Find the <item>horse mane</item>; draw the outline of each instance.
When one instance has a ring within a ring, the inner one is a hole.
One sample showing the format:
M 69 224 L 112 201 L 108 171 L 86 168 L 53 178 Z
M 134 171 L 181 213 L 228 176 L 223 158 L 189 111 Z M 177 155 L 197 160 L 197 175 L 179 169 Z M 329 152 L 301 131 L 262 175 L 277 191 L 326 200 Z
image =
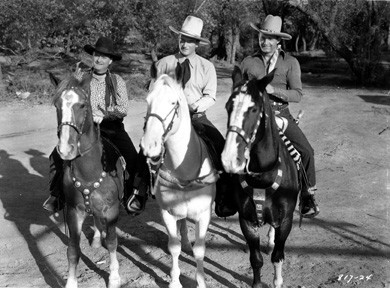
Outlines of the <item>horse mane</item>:
M 73 87 L 78 87 L 88 91 L 87 87 L 88 81 L 84 78 L 80 80 L 75 77 L 76 76 L 71 75 L 62 80 L 57 87 L 54 95 L 52 100 L 52 104 L 56 103 L 56 102 L 61 96 L 63 92 L 63 91 L 71 89 Z

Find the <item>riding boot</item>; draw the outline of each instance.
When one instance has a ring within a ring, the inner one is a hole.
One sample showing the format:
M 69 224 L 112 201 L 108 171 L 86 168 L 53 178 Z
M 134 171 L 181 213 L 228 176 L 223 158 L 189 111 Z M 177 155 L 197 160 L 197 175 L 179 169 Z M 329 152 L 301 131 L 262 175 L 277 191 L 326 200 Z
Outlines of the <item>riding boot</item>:
M 43 204 L 43 208 L 48 211 L 55 213 L 63 209 L 65 205 L 65 201 L 64 196 L 62 184 L 63 174 L 63 161 L 58 154 L 57 150 L 54 149 L 49 158 L 50 162 L 49 179 L 49 188 L 50 194 L 49 198 L 45 200 Z
M 224 172 L 220 175 L 220 179 L 216 182 L 215 212 L 218 217 L 226 217 L 233 216 L 237 211 L 237 207 L 234 196 L 234 191 L 238 188 L 239 182 L 237 175 L 231 175 Z
M 130 195 L 125 200 L 125 208 L 128 214 L 134 215 L 134 216 L 138 215 L 144 211 L 146 206 L 147 198 L 148 200 L 149 189 L 149 185 L 147 185 L 143 179 L 137 175 L 134 180 L 133 186 L 132 187 L 132 191 L 130 191 Z
M 313 218 L 319 214 L 320 210 L 318 204 L 315 199 L 314 195 L 314 191 L 318 190 L 314 187 L 316 186 L 305 189 L 301 191 L 304 192 L 301 197 L 300 210 L 302 217 L 307 218 Z

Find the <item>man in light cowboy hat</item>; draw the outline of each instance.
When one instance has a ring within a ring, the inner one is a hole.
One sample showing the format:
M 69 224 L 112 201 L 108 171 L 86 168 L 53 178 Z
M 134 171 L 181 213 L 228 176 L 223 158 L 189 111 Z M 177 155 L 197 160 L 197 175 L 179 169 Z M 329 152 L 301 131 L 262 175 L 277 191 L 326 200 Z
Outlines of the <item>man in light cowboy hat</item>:
M 125 81 L 118 75 L 110 72 L 109 67 L 113 61 L 119 61 L 123 57 L 115 51 L 113 42 L 110 38 L 104 37 L 100 37 L 94 46 L 85 44 L 84 49 L 88 54 L 92 55 L 92 68 L 87 71 L 76 71 L 74 76 L 79 80 L 83 79 L 90 83 L 90 101 L 92 108 L 93 119 L 95 123 L 100 125 L 101 135 L 110 140 L 118 149 L 126 161 L 126 168 L 130 176 L 125 186 L 125 195 L 130 193 L 133 188 L 133 180 L 136 170 L 137 152 L 132 142 L 124 128 L 123 119 L 127 114 L 129 102 Z M 50 157 L 50 196 L 43 205 L 43 208 L 52 212 L 56 212 L 62 209 L 64 205 L 62 191 L 62 171 L 63 161 L 55 148 Z
M 209 40 L 201 36 L 203 26 L 203 22 L 200 18 L 193 16 L 188 16 L 183 23 L 180 31 L 169 25 L 169 29 L 178 35 L 178 42 L 179 52 L 165 57 L 156 62 L 157 75 L 166 74 L 170 75 L 174 73 L 178 63 L 181 65 L 183 74 L 182 83 L 187 100 L 194 127 L 211 147 L 210 148 L 214 164 L 218 170 L 223 170 L 220 158 L 225 142 L 224 138 L 214 125 L 207 119 L 206 112 L 216 101 L 217 79 L 216 71 L 214 65 L 206 59 L 196 54 L 196 49 L 201 45 L 206 45 L 211 44 Z M 219 187 L 224 186 L 231 179 L 225 179 L 229 177 L 226 173 L 223 173 L 217 183 L 217 199 L 220 191 Z M 230 211 L 220 216 L 228 216 L 233 215 L 236 211 L 234 207 Z
M 276 114 L 287 119 L 288 123 L 287 129 L 284 133 L 300 153 L 302 158 L 302 162 L 306 172 L 308 181 L 307 185 L 303 184 L 302 194 L 301 213 L 303 217 L 315 217 L 319 212 L 319 208 L 314 196 L 314 192 L 316 189 L 316 181 L 314 155 L 314 150 L 301 130 L 296 123 L 288 108 L 290 102 L 300 102 L 302 95 L 301 73 L 299 64 L 296 58 L 288 55 L 282 50 L 279 44 L 281 40 L 289 40 L 292 38 L 289 34 L 281 32 L 282 24 L 281 18 L 277 16 L 267 15 L 260 29 L 252 23 L 250 24 L 252 28 L 259 32 L 259 41 L 260 49 L 259 53 L 244 59 L 241 64 L 241 69 L 242 73 L 247 74 L 249 79 L 254 78 L 260 79 L 273 70 L 276 69 L 274 77 L 270 84 L 265 88 L 270 97 L 272 108 Z

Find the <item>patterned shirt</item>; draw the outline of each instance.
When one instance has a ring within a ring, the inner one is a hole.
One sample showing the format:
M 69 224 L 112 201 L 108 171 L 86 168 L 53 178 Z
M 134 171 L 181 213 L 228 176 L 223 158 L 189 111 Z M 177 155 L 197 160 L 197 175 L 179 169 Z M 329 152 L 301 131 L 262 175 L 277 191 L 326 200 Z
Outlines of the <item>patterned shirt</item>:
M 91 94 L 91 100 L 92 112 L 94 116 L 100 116 L 106 118 L 124 118 L 127 114 L 129 103 L 125 80 L 117 74 L 110 73 L 116 78 L 117 86 L 116 105 L 111 101 L 110 105 L 106 110 L 105 105 L 106 82 L 105 79 L 106 75 L 99 75 L 93 74 L 92 79 L 90 84 Z M 78 72 L 73 75 L 78 79 L 81 80 L 84 74 L 89 72 Z
M 189 107 L 198 107 L 196 112 L 204 112 L 215 103 L 217 86 L 217 77 L 214 65 L 206 59 L 196 54 L 186 58 L 182 54 L 178 53 L 177 54 L 164 57 L 156 63 L 157 67 L 158 75 L 165 74 L 169 75 L 175 72 L 176 65 L 185 61 L 185 59 L 189 59 L 190 65 L 191 77 L 184 87 L 184 91 Z
M 299 102 L 302 97 L 302 93 L 301 72 L 299 63 L 296 58 L 286 54 L 283 50 L 280 50 L 275 65 L 276 68 L 274 77 L 270 84 L 274 86 L 275 92 L 270 97 L 271 100 L 278 102 Z M 267 69 L 270 63 L 266 63 L 260 53 L 255 55 L 246 57 L 241 64 L 241 69 L 242 73 L 247 73 L 250 79 L 254 78 L 261 79 L 267 74 Z

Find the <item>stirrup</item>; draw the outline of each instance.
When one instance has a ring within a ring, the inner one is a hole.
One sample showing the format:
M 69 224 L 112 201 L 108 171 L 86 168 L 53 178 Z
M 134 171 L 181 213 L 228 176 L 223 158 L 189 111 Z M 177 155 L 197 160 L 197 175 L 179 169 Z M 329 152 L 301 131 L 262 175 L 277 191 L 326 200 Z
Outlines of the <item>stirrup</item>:
M 42 208 L 48 211 L 53 213 L 57 213 L 59 211 L 63 209 L 63 205 L 61 205 L 60 200 L 59 198 L 51 195 L 46 199 L 42 206 Z
M 125 209 L 127 213 L 136 216 L 140 214 L 144 211 L 146 206 L 146 202 L 148 198 L 148 188 L 147 185 L 145 191 L 140 191 L 139 189 L 135 188 L 134 187 L 132 195 L 125 201 Z M 135 202 L 133 201 L 138 201 L 140 204 L 139 210 L 131 205 Z
M 300 204 L 300 213 L 303 218 L 313 218 L 317 216 L 319 214 L 320 210 L 318 204 L 315 199 L 314 196 L 314 195 L 303 196 L 301 203 Z

